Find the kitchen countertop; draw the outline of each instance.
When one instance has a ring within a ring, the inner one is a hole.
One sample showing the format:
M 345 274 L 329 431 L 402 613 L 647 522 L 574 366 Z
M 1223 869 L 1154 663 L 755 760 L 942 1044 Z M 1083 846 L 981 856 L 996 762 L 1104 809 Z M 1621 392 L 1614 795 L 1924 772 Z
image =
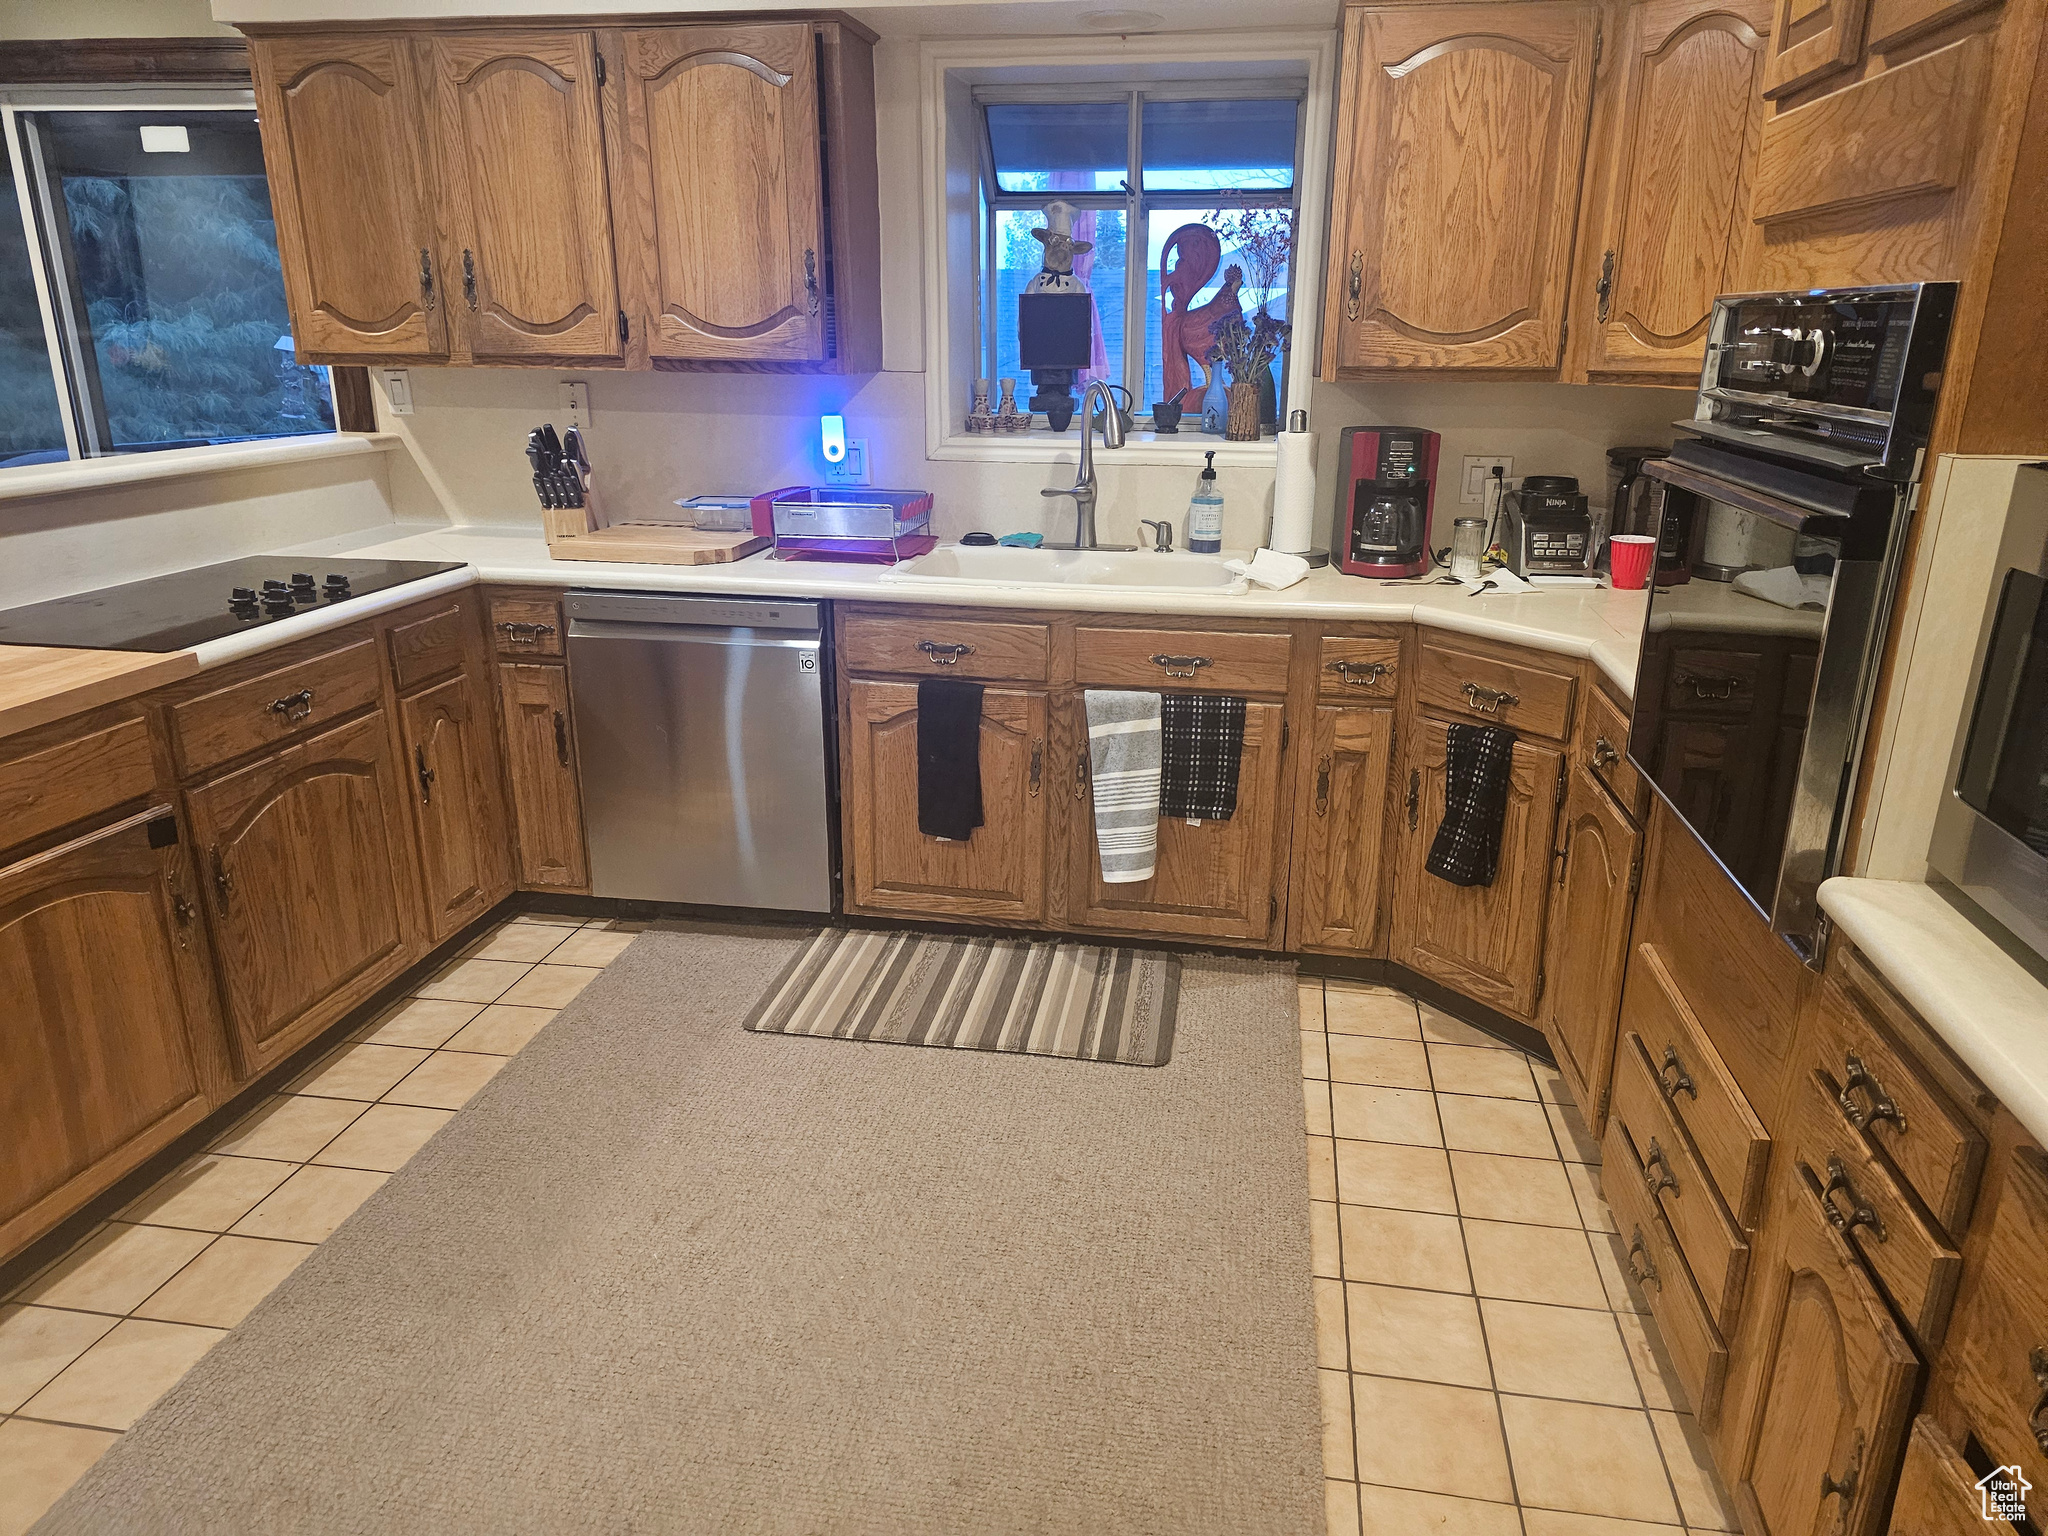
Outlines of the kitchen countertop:
M 1914 882 L 1837 877 L 1821 884 L 1818 901 L 1837 926 L 2039 1143 L 2048 1145 L 2048 987 L 2010 957 L 1930 885 Z
M 11 734 L 150 690 L 198 671 L 202 663 L 192 651 L 157 653 L 9 645 L 0 647 L 0 736 Z

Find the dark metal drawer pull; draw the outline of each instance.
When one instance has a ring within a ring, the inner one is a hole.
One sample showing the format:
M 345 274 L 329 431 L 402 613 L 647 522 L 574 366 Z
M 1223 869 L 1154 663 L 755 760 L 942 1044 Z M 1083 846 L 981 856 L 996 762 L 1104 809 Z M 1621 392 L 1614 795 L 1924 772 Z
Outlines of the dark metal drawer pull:
M 1729 677 L 1702 676 L 1688 673 L 1680 673 L 1676 680 L 1676 687 L 1683 689 L 1690 689 L 1699 701 L 1723 702 L 1731 700 L 1740 686 L 1740 680 Z
M 1879 1120 L 1891 1120 L 1902 1134 L 1907 1128 L 1906 1117 L 1857 1054 L 1849 1051 L 1844 1058 L 1845 1077 L 1837 1101 L 1850 1124 L 1861 1131 Z M 1869 1098 L 1868 1108 L 1858 1101 L 1856 1092 L 1861 1087 Z
M 1155 654 L 1149 658 L 1151 662 L 1162 667 L 1167 677 L 1179 679 L 1192 679 L 1200 668 L 1213 665 L 1211 659 L 1206 656 Z
M 1413 831 L 1417 828 L 1420 778 L 1420 769 L 1411 769 L 1408 787 L 1405 799 L 1405 805 L 1409 830 Z
M 920 640 L 915 649 L 925 654 L 936 665 L 956 665 L 965 656 L 973 654 L 975 649 L 972 645 L 961 643 L 948 643 Z
M 234 879 L 231 871 L 227 870 L 222 852 L 217 844 L 211 847 L 210 852 L 213 879 L 221 907 L 225 910 L 234 891 Z
M 1033 737 L 1029 766 L 1029 795 L 1035 799 L 1041 792 L 1043 764 L 1043 737 Z
M 2048 1346 L 2037 1346 L 2029 1353 L 2029 1366 L 2040 1393 L 2028 1418 L 2028 1425 L 2039 1447 L 2044 1453 L 2048 1453 Z
M 566 769 L 570 764 L 570 757 L 567 719 L 564 711 L 558 709 L 553 711 L 553 726 L 556 749 L 559 764 Z
M 1858 1430 L 1853 1440 L 1851 1459 L 1839 1481 L 1824 1471 L 1820 1479 L 1820 1495 L 1823 1500 L 1838 1496 L 1843 1499 L 1845 1508 L 1854 1497 L 1860 1480 L 1860 1466 L 1866 1441 L 1863 1431 Z
M 267 711 L 281 716 L 289 725 L 299 723 L 311 716 L 315 694 L 311 688 L 303 688 L 296 693 L 272 700 L 266 707 Z
M 1855 1188 L 1839 1156 L 1831 1154 L 1827 1161 L 1828 1180 L 1821 1194 L 1821 1202 L 1827 1218 L 1845 1236 L 1859 1226 L 1869 1226 L 1879 1243 L 1886 1241 L 1888 1236 L 1884 1223 L 1870 1205 Z M 1846 1214 L 1834 1198 L 1837 1193 L 1845 1195 L 1848 1208 Z
M 181 890 L 172 895 L 172 913 L 177 926 L 176 940 L 180 949 L 189 950 L 191 942 L 191 929 L 195 915 L 195 909 Z
M 1368 687 L 1380 681 L 1389 671 L 1388 665 L 1380 662 L 1357 662 L 1339 659 L 1328 663 L 1327 669 L 1337 674 L 1345 685 Z
M 436 775 L 426 760 L 423 745 L 415 743 L 416 772 L 423 805 L 431 804 L 431 787 Z
M 1085 797 L 1088 787 L 1090 771 L 1090 760 L 1088 747 L 1084 746 L 1078 750 L 1074 786 L 1074 798 L 1081 799 Z
M 1671 1170 L 1668 1158 L 1655 1136 L 1649 1141 L 1649 1154 L 1645 1161 L 1644 1181 L 1646 1193 L 1654 1199 L 1661 1190 L 1668 1188 L 1675 1193 L 1679 1193 L 1679 1183 Z
M 1597 736 L 1591 754 L 1593 763 L 1596 769 L 1606 769 L 1618 763 L 1623 755 L 1603 736 Z
M 1333 755 L 1325 752 L 1319 760 L 1318 767 L 1314 810 L 1317 817 L 1324 817 L 1328 815 L 1331 776 L 1333 767 Z
M 517 621 L 500 621 L 496 627 L 506 635 L 508 642 L 515 644 L 537 644 L 544 638 L 557 633 L 554 624 Z
M 1627 1262 L 1631 1275 L 1641 1284 L 1653 1286 L 1661 1292 L 1661 1279 L 1648 1253 L 1641 1227 L 1633 1228 L 1632 1238 L 1627 1251 Z M 1638 1255 L 1642 1261 L 1638 1266 Z
M 1674 1046 L 1667 1045 L 1658 1072 L 1659 1086 L 1667 1100 L 1674 1100 L 1678 1093 L 1683 1092 L 1697 1101 L 1696 1084 L 1684 1066 Z
M 1472 682 L 1467 682 L 1462 689 L 1470 708 L 1491 714 L 1497 713 L 1502 706 L 1512 707 L 1520 704 L 1519 696 L 1511 692 L 1491 688 Z

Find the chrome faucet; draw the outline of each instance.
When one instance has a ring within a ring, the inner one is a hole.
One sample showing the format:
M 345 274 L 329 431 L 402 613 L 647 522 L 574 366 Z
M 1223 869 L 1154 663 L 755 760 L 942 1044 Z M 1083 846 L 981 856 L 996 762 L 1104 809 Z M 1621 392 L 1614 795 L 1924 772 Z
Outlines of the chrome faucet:
M 1080 405 L 1081 446 L 1076 485 L 1070 488 L 1044 488 L 1041 493 L 1043 497 L 1071 496 L 1075 499 L 1077 516 L 1076 535 L 1071 548 L 1131 550 L 1136 547 L 1127 545 L 1103 546 L 1096 541 L 1095 517 L 1097 490 L 1093 453 L 1092 407 L 1099 393 L 1103 412 L 1102 434 L 1105 449 L 1121 448 L 1125 441 L 1125 426 L 1107 386 L 1102 380 L 1093 380 L 1086 387 Z

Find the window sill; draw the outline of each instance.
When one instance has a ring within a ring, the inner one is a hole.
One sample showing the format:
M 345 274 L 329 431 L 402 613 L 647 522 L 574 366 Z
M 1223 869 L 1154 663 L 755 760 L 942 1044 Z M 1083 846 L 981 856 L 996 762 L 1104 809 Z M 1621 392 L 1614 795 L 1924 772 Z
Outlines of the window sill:
M 1184 429 L 1175 435 L 1133 430 L 1120 450 L 1104 450 L 1098 435 L 1095 452 L 1109 456 L 1100 462 L 1148 465 L 1201 466 L 1207 453 L 1214 452 L 1217 466 L 1269 467 L 1275 464 L 1277 445 L 1271 436 L 1255 442 L 1232 442 Z M 927 459 L 1001 463 L 1048 463 L 1074 460 L 1079 454 L 1081 440 L 1077 428 L 1060 435 L 1041 429 L 1022 434 L 951 434 L 928 448 Z
M 391 451 L 401 441 L 394 435 L 337 433 L 263 442 L 180 449 L 71 462 L 21 466 L 0 471 L 0 502 L 113 489 L 131 485 Z

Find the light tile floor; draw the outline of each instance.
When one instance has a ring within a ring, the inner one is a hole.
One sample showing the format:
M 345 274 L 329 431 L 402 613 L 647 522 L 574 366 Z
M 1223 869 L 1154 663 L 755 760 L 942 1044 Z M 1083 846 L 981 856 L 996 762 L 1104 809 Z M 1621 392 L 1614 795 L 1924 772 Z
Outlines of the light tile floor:
M 1599 1192 L 1598 1153 L 1554 1070 L 1392 989 L 1304 979 L 1299 998 L 1329 1536 L 1665 1536 L 1739 1529 L 1640 1295 L 1626 1276 L 1612 1218 Z
M 444 1124 L 629 942 L 641 924 L 528 913 L 501 924 L 400 1001 L 334 1047 L 298 1078 L 0 1302 L 0 1536 L 22 1533 L 167 1389 Z

